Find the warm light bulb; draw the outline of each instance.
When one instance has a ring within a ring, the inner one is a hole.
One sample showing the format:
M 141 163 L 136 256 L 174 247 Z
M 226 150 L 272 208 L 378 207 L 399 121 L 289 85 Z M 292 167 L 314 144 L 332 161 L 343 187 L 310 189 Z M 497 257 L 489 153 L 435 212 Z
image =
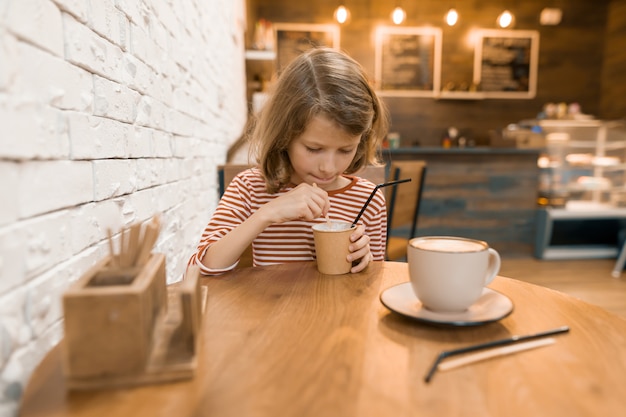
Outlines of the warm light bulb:
M 336 20 L 339 24 L 343 24 L 344 23 L 348 20 L 349 16 L 349 11 L 344 5 L 340 5 L 335 11 L 334 16 Z
M 459 16 L 457 11 L 453 8 L 451 8 L 447 13 L 445 18 L 446 22 L 449 26 L 453 26 L 458 22 Z
M 506 10 L 499 16 L 497 21 L 499 26 L 502 28 L 506 28 L 510 26 L 513 22 L 513 15 L 507 10 Z
M 391 15 L 393 23 L 397 25 L 401 24 L 405 20 L 406 16 L 406 12 L 400 7 L 396 7 L 392 12 L 392 15 Z

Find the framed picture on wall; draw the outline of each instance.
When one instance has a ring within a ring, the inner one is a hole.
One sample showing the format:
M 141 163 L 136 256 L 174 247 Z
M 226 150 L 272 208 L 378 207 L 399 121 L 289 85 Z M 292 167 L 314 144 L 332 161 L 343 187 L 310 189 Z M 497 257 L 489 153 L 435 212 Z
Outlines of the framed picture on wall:
M 338 25 L 332 24 L 308 24 L 286 23 L 275 23 L 276 48 L 277 52 L 276 57 L 276 69 L 279 72 L 298 55 L 313 47 L 324 46 L 339 49 L 340 41 L 340 30 Z
M 397 27 L 383 26 L 376 29 L 375 38 L 375 79 L 376 87 L 380 95 L 395 96 L 417 96 L 432 97 L 440 88 L 442 33 L 440 28 L 428 27 Z
M 481 30 L 477 32 L 474 65 L 474 82 L 483 93 L 485 98 L 534 98 L 536 93 L 539 41 L 539 35 L 538 31 L 512 30 Z

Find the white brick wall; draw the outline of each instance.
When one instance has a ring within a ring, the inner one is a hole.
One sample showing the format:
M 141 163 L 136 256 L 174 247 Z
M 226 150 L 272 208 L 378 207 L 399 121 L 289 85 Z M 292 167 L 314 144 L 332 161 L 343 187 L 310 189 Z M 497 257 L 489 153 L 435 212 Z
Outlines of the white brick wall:
M 61 297 L 65 288 L 107 253 L 106 232 L 161 214 L 164 225 L 155 249 L 167 255 L 167 281 L 178 280 L 203 228 L 217 202 L 216 166 L 224 161 L 227 147 L 240 133 L 246 118 L 243 30 L 245 26 L 244 0 L 0 0 L 0 209 L 0 416 L 14 416 L 27 379 L 48 350 L 61 339 L 63 330 Z

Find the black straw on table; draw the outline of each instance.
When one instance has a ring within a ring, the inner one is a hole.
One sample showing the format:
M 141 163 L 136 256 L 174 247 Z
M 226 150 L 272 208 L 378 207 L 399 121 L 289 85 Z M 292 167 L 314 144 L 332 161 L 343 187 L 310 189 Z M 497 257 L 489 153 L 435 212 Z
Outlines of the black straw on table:
M 436 358 L 424 379 L 427 384 L 430 381 L 434 375 L 438 367 L 442 360 L 448 357 L 480 350 L 512 344 L 516 343 L 568 332 L 570 327 L 566 326 L 562 326 L 554 329 L 538 333 L 527 335 L 515 335 L 508 338 L 498 340 L 469 346 L 451 350 L 442 351 Z

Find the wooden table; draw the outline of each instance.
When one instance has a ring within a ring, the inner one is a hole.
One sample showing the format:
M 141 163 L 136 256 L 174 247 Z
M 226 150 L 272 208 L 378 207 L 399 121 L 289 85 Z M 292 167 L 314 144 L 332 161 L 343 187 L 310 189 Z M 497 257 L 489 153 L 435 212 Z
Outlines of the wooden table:
M 600 308 L 555 291 L 509 278 L 497 277 L 490 287 L 512 298 L 515 306 L 513 313 L 501 321 L 481 326 L 457 328 L 429 326 L 396 315 L 383 306 L 378 297 L 385 288 L 408 280 L 407 265 L 399 262 L 374 263 L 363 273 L 339 276 L 318 275 L 314 262 L 242 269 L 218 279 L 202 279 L 208 290 L 197 376 L 188 381 L 123 389 L 67 393 L 62 372 L 61 347 L 53 348 L 35 371 L 23 395 L 20 416 L 84 416 L 344 416 L 613 416 L 622 415 L 626 407 L 626 321 Z M 428 385 L 423 378 L 439 351 L 520 334 L 533 333 L 565 325 L 570 326 L 571 332 L 557 337 L 553 345 L 489 360 L 437 374 Z

